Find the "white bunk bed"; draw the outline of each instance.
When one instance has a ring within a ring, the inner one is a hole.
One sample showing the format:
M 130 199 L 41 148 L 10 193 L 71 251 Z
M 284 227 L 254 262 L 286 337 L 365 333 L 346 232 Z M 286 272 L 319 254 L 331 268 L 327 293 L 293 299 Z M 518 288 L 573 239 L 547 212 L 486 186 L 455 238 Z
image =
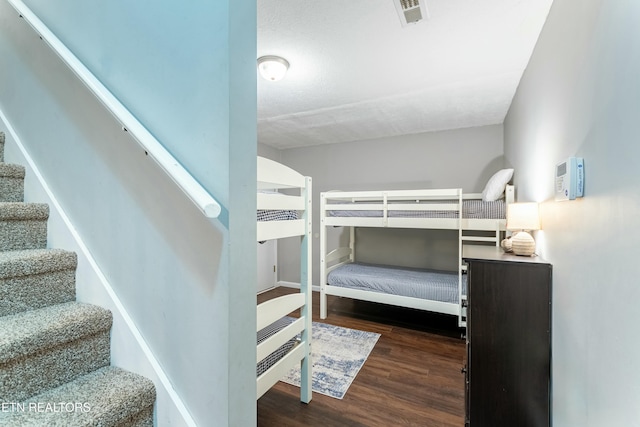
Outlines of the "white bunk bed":
M 282 296 L 263 302 L 257 306 L 257 395 L 258 399 L 286 374 L 292 368 L 299 363 L 301 368 L 301 401 L 308 403 L 312 397 L 311 366 L 312 287 L 311 278 L 311 178 L 303 176 L 292 169 L 269 159 L 258 157 L 257 162 L 258 191 L 257 198 L 258 217 L 257 228 L 257 242 L 299 236 L 301 241 L 300 249 L 301 269 L 300 293 Z M 287 316 L 298 308 L 301 316 L 296 319 Z
M 506 204 L 514 202 L 515 194 L 513 185 L 505 185 L 504 197 L 494 201 L 483 202 L 481 194 L 464 194 L 461 189 L 445 189 L 347 192 L 335 191 L 321 193 L 320 218 L 320 251 L 321 255 L 320 272 L 321 280 L 320 313 L 322 319 L 327 317 L 327 296 L 332 295 L 459 316 L 458 323 L 463 328 L 466 324 L 466 267 L 462 262 L 462 249 L 464 242 L 481 242 L 499 245 L 502 233 L 506 228 Z M 356 262 L 355 249 L 355 227 L 374 227 L 458 230 L 458 271 L 451 272 L 405 269 L 389 266 L 363 265 Z M 327 229 L 335 227 L 350 227 L 349 246 L 327 251 Z M 409 289 L 409 283 L 416 286 Z

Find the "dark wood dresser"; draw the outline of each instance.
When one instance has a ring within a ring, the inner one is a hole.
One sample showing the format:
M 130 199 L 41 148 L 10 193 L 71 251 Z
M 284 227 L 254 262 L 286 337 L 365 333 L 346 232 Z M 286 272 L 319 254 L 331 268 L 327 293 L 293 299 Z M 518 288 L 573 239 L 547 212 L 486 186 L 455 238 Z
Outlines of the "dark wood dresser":
M 465 246 L 463 252 L 464 261 L 467 265 L 467 361 L 464 369 L 466 389 L 466 412 L 465 425 L 475 427 L 534 427 L 550 425 L 551 340 L 551 302 L 552 266 L 538 257 L 525 257 L 506 254 L 500 249 L 492 246 Z

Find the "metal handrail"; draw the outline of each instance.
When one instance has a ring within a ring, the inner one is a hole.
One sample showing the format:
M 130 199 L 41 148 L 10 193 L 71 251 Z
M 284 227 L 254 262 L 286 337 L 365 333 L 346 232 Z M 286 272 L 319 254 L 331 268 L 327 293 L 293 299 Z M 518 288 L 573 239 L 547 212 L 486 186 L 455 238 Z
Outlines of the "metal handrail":
M 167 174 L 199 209 L 207 218 L 217 218 L 221 211 L 221 206 L 208 192 L 164 147 L 144 126 L 97 78 L 49 29 L 21 0 L 7 0 L 19 14 L 52 49 L 86 86 L 122 126 L 122 130 L 128 132 L 140 145 L 148 156 L 152 158 Z

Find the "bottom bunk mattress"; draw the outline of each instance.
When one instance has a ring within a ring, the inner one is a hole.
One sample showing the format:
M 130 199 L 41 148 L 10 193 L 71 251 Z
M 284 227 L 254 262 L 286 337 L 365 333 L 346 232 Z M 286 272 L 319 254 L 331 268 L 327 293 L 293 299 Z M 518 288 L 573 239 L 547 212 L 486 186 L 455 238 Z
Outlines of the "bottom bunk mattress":
M 458 303 L 459 299 L 458 278 L 458 273 L 438 270 L 408 268 L 383 265 L 376 265 L 361 263 L 349 263 L 339 267 L 329 273 L 327 279 L 329 285 L 334 286 L 396 295 L 450 303 Z M 462 275 L 462 293 L 466 296 L 466 275 Z
M 261 361 L 257 363 L 257 377 L 258 377 L 272 366 L 288 353 L 295 345 L 298 341 L 298 337 L 294 337 L 281 346 Z M 257 332 L 257 345 L 268 338 L 292 323 L 296 319 L 289 317 L 284 317 Z
M 300 218 L 299 212 L 292 210 L 257 210 L 257 221 L 276 221 L 293 220 Z

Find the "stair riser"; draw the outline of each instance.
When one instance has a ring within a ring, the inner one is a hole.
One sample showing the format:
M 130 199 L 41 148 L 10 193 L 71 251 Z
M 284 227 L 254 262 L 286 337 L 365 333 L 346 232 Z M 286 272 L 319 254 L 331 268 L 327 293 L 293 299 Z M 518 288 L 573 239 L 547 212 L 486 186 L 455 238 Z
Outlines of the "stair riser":
M 5 220 L 0 222 L 0 251 L 46 248 L 47 243 L 47 220 Z
M 73 301 L 75 300 L 75 270 L 71 269 L 43 274 L 10 278 L 4 279 L 0 279 L 0 316 L 4 316 L 57 304 Z
M 24 199 L 24 181 L 23 179 L 7 177 L 0 177 L 0 202 L 22 202 Z
M 35 404 L 55 406 L 63 402 L 82 403 L 87 410 L 67 412 L 39 411 L 12 411 L 0 412 L 0 426 L 38 426 L 83 427 L 91 426 L 114 427 L 153 427 L 153 408 L 156 397 L 155 388 L 152 382 L 135 374 L 110 366 L 81 377 L 71 382 L 33 397 L 24 402 L 24 407 Z
M 19 359 L 10 361 L 0 366 L 0 401 L 9 402 L 19 402 L 44 391 L 58 386 L 102 367 L 109 365 L 110 361 L 110 338 L 109 329 L 97 334 L 68 343 L 62 344 Z
M 154 427 L 153 416 L 153 406 L 149 406 L 141 411 L 135 416 L 123 421 L 114 427 Z

